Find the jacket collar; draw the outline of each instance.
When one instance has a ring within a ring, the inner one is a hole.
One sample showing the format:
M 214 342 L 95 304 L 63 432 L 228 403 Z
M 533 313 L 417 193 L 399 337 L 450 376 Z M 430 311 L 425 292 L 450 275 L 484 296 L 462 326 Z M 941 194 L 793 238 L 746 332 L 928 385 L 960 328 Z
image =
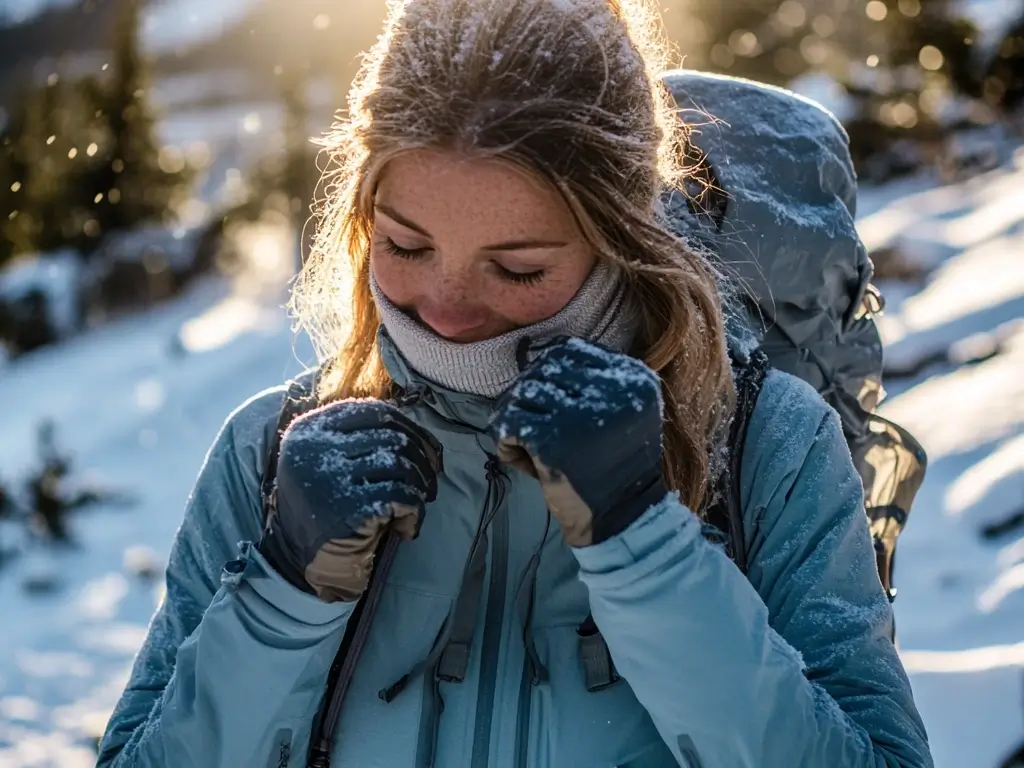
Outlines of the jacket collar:
M 480 395 L 456 392 L 426 378 L 412 368 L 401 353 L 383 326 L 378 329 L 378 344 L 382 361 L 389 375 L 398 387 L 408 396 L 419 398 L 446 421 L 462 427 L 459 431 L 471 431 L 482 432 L 487 429 L 489 419 L 496 401 Z

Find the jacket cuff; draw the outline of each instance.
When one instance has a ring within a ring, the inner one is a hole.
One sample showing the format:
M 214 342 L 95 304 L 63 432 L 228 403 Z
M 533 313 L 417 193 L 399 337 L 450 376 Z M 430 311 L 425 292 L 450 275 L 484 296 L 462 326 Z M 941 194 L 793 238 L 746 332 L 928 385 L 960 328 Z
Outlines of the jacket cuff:
M 699 519 L 681 503 L 676 492 L 670 492 L 659 502 L 650 508 L 621 533 L 595 545 L 572 549 L 584 576 L 588 576 L 588 584 L 596 576 L 605 587 L 621 586 L 634 581 L 646 573 L 693 551 L 693 543 L 702 536 L 702 525 Z
M 252 542 L 245 541 L 239 544 L 239 557 L 225 564 L 221 577 L 222 584 L 230 588 L 236 588 L 245 583 L 264 601 L 295 621 L 313 626 L 330 624 L 351 614 L 358 602 L 346 602 L 326 603 L 315 596 L 296 588 L 274 570 Z

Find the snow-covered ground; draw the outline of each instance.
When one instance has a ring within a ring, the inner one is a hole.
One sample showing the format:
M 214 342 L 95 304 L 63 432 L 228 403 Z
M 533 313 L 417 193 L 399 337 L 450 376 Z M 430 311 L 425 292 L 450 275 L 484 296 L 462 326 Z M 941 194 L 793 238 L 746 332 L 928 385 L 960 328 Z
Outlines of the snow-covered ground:
M 926 372 L 933 375 L 891 387 L 899 392 L 882 408 L 885 414 L 913 431 L 929 452 L 929 473 L 900 544 L 895 576 L 899 591 L 897 621 L 902 653 L 930 734 L 938 767 L 989 768 L 1024 738 L 1024 531 L 989 542 L 979 536 L 980 527 L 1024 511 L 1024 148 L 1008 166 L 956 186 L 924 190 L 905 183 L 905 194 L 878 204 L 867 194 L 864 209 L 874 211 L 860 221 L 861 234 L 870 245 L 895 239 L 909 252 L 940 267 L 918 291 L 894 291 L 882 326 L 890 361 L 903 367 L 959 342 L 999 350 L 985 362 L 961 367 L 942 363 Z
M 89 737 L 100 731 L 161 592 L 159 582 L 134 575 L 152 559 L 160 568 L 181 516 L 184 498 L 218 426 L 231 409 L 253 393 L 299 372 L 313 359 L 308 345 L 293 337 L 277 296 L 268 298 L 248 282 L 241 286 L 213 283 L 203 284 L 179 301 L 139 318 L 109 326 L 7 365 L 0 374 L 0 479 L 8 484 L 34 466 L 35 430 L 40 419 L 54 419 L 59 444 L 74 456 L 76 470 L 93 476 L 100 484 L 134 496 L 135 506 L 81 511 L 74 524 L 77 547 L 59 552 L 36 547 L 0 570 L 0 767 L 78 768 L 96 763 Z M 272 231 L 248 247 L 277 275 L 294 253 Z M 26 583 L 56 582 L 51 594 L 29 596 Z M 12 545 L 16 531 L 0 527 L 0 547 Z M 282 260 L 274 263 L 275 248 Z
M 84 511 L 73 520 L 78 547 L 64 552 L 35 548 L 0 571 L 0 768 L 92 766 L 92 738 L 101 731 L 160 595 L 159 581 L 138 575 L 147 562 L 165 559 L 191 481 L 222 419 L 245 397 L 300 370 L 312 357 L 307 343 L 293 338 L 279 300 L 227 285 L 208 284 L 155 313 L 105 328 L 9 365 L 0 374 L 0 477 L 8 482 L 32 467 L 34 433 L 40 418 L 54 418 L 59 442 L 76 457 L 77 468 L 137 497 L 135 507 Z M 1011 324 L 1024 316 L 1024 150 L 1012 165 L 955 187 L 933 189 L 919 180 L 863 194 L 863 236 L 872 244 L 897 241 L 918 257 L 941 265 L 926 285 L 895 290 L 883 328 L 894 360 L 912 361 L 964 338 L 998 330 L 998 355 L 966 368 L 943 364 L 928 370 L 930 377 L 899 383 L 884 410 L 915 433 L 930 452 L 930 471 L 899 549 L 897 610 L 901 648 L 929 728 L 939 768 L 991 768 L 1024 733 L 1024 535 L 985 543 L 978 526 L 1024 508 L 1024 326 Z M 54 583 L 48 594 L 27 594 L 25 584 Z M 10 530 L 0 528 L 0 547 L 9 542 Z

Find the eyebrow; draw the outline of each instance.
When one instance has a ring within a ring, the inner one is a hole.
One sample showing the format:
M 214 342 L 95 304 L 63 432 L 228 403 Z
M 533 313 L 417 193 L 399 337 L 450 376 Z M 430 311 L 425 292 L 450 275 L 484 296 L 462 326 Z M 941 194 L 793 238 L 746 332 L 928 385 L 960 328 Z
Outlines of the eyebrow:
M 518 241 L 511 241 L 485 246 L 480 250 L 485 251 L 503 251 L 526 250 L 552 249 L 566 247 L 568 243 L 561 241 L 529 240 L 522 240 Z
M 563 248 L 570 244 L 566 242 L 554 240 L 537 240 L 525 239 L 503 242 L 484 246 L 479 250 L 486 251 L 500 251 L 533 250 Z M 393 220 L 397 223 L 426 237 L 430 238 L 430 234 L 421 226 L 402 215 L 394 209 L 384 204 L 375 204 L 375 209 Z
M 424 228 L 408 219 L 389 206 L 377 203 L 373 206 L 376 210 L 384 214 L 396 222 L 407 228 L 417 232 L 429 238 L 429 234 Z

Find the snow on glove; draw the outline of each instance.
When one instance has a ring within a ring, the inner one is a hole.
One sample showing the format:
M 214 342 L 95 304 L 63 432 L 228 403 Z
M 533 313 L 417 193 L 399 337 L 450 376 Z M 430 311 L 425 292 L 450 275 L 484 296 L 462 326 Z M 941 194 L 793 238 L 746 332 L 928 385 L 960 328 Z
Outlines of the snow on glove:
M 297 418 L 284 433 L 278 462 L 275 511 L 270 515 L 259 549 L 276 571 L 301 590 L 313 592 L 326 602 L 357 600 L 367 586 L 377 545 L 389 527 L 408 540 L 417 536 L 426 505 L 437 497 L 437 475 L 441 468 L 441 446 L 433 436 L 390 404 L 376 400 L 346 400 L 326 405 Z
M 560 524 L 566 543 L 578 547 L 599 543 L 621 532 L 668 492 L 661 473 L 662 403 L 658 376 L 638 359 L 607 350 L 577 338 L 561 338 L 544 346 L 537 358 L 527 366 L 499 401 L 490 421 L 490 431 L 498 445 L 499 458 L 538 477 L 551 511 Z

